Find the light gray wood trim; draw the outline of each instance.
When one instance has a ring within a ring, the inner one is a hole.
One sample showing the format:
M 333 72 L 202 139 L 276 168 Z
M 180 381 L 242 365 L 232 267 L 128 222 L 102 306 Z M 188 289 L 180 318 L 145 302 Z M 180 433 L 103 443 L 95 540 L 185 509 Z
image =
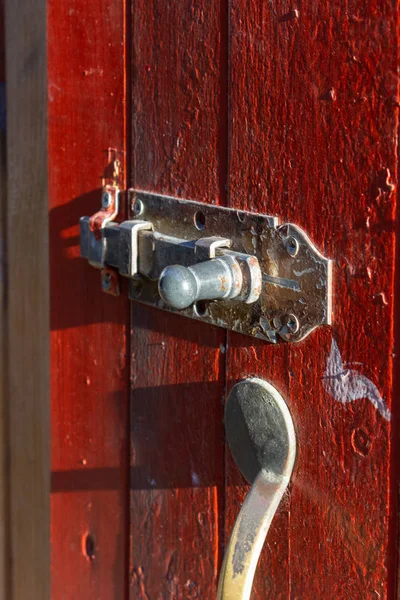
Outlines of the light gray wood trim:
M 6 566 L 5 580 L 9 587 L 5 596 L 8 600 L 45 600 L 50 597 L 50 472 L 49 449 L 50 432 L 49 423 L 49 283 L 47 167 L 46 0 L 5 0 L 7 107 L 7 193 L 4 214 L 7 282 L 7 299 L 4 306 L 3 333 L 5 345 L 4 360 L 3 413 L 6 419 L 6 460 L 3 464 L 6 481 L 6 499 L 3 503 L 8 530 L 3 538 L 9 542 L 6 546 L 11 570 Z

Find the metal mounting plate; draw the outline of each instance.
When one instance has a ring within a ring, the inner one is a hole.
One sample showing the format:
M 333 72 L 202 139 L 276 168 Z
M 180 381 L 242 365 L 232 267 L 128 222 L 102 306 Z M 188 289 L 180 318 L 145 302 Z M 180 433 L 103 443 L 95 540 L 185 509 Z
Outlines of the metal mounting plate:
M 230 250 L 256 256 L 261 266 L 263 282 L 259 299 L 251 305 L 233 300 L 202 301 L 184 310 L 177 311 L 164 304 L 158 292 L 157 281 L 141 276 L 130 280 L 130 298 L 134 300 L 212 324 L 275 343 L 281 338 L 287 341 L 299 341 L 306 337 L 315 327 L 331 324 L 331 261 L 322 256 L 302 229 L 291 223 L 279 225 L 278 218 L 139 191 L 132 191 L 132 202 L 133 212 L 130 219 L 150 222 L 158 235 L 174 236 L 192 242 L 205 237 L 219 236 L 231 240 Z M 217 248 L 217 255 L 228 251 Z

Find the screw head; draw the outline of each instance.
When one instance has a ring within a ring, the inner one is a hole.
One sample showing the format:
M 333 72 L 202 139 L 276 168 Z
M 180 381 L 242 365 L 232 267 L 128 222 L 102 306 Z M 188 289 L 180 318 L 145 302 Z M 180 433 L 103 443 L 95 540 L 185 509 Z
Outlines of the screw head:
M 297 240 L 294 236 L 289 236 L 286 240 L 285 244 L 287 252 L 291 257 L 295 257 L 298 253 L 299 249 L 299 244 Z
M 102 281 L 101 283 L 103 291 L 109 291 L 111 287 L 111 275 L 108 273 L 106 273 L 102 275 Z
M 136 199 L 133 203 L 132 210 L 134 215 L 137 216 L 141 215 L 144 209 L 144 207 L 143 203 L 140 199 Z
M 104 192 L 102 195 L 102 207 L 104 208 L 108 208 L 111 204 L 111 194 L 108 192 Z
M 290 334 L 294 334 L 298 332 L 300 327 L 299 321 L 297 317 L 293 313 L 289 313 L 285 318 L 286 324 L 287 329 Z

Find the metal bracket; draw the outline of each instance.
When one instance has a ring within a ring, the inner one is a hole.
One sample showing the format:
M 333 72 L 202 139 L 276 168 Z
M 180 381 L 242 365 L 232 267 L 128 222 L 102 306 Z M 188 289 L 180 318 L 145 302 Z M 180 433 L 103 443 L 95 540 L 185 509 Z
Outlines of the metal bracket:
M 300 341 L 318 326 L 331 324 L 331 261 L 322 256 L 302 229 L 291 223 L 280 225 L 277 218 L 133 190 L 134 198 L 132 219 L 119 224 L 111 221 L 116 216 L 115 205 L 105 207 L 93 217 L 82 217 L 80 222 L 81 236 L 81 253 L 93 266 L 103 269 L 113 267 L 130 280 L 129 298 L 154 306 L 275 343 L 281 338 L 287 341 Z

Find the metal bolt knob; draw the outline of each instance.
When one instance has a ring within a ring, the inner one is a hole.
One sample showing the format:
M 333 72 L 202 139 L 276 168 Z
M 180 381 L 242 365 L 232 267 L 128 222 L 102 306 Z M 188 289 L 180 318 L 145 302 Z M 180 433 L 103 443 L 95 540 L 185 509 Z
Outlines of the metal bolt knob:
M 198 285 L 197 280 L 191 269 L 178 265 L 166 267 L 162 272 L 159 281 L 159 292 L 161 297 L 167 305 L 177 309 L 183 309 L 188 307 L 198 299 Z
M 159 293 L 164 302 L 171 307 L 180 310 L 188 307 L 196 301 L 210 299 L 231 299 L 240 295 L 243 285 L 243 274 L 236 260 L 231 256 L 227 255 L 186 267 L 179 265 L 168 266 L 162 271 L 159 281 Z

